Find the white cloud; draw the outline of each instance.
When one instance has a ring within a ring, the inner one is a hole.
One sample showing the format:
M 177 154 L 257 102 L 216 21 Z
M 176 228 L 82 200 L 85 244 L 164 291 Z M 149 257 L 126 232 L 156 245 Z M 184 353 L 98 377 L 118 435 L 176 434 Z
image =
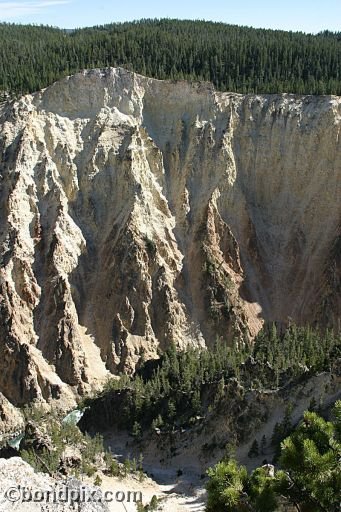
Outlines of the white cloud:
M 27 0 L 15 1 L 6 1 L 4 2 L 0 0 L 0 20 L 15 18 L 31 14 L 36 14 L 40 12 L 44 9 L 52 6 L 69 4 L 70 0 L 39 0 L 31 1 L 33 0 L 25 1 Z

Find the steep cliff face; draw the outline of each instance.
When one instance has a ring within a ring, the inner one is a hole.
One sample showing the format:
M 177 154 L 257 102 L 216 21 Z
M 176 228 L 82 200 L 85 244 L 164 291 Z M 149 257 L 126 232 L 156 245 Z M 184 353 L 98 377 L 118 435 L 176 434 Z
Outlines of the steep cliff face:
M 62 396 L 72 401 L 73 394 L 84 392 L 112 372 L 131 371 L 143 359 L 154 357 L 172 341 L 178 346 L 213 344 L 218 336 L 226 343 L 241 332 L 253 337 L 265 321 L 326 322 L 337 326 L 340 315 L 340 258 L 341 98 L 333 97 L 261 96 L 218 93 L 208 84 L 154 81 L 120 69 L 90 70 L 58 82 L 47 89 L 0 108 L 0 289 L 0 391 L 16 406 L 37 397 L 47 400 Z

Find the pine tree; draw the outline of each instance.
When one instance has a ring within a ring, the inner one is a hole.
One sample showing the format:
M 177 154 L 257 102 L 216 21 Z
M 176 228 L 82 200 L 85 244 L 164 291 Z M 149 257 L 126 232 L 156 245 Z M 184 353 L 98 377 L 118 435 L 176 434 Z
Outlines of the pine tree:
M 281 469 L 276 471 L 275 467 L 263 466 L 248 474 L 245 467 L 238 465 L 235 460 L 224 460 L 207 471 L 209 479 L 207 486 L 207 512 L 243 512 L 247 510 L 257 512 L 273 512 L 278 510 L 279 500 L 286 499 L 285 504 L 294 506 L 297 511 L 324 512 L 338 512 L 340 504 L 340 495 L 341 483 L 339 462 L 341 454 L 340 432 L 341 416 L 341 400 L 335 404 L 332 416 L 332 422 L 328 422 L 313 412 L 306 412 L 303 419 L 294 432 L 283 441 L 281 448 L 280 463 Z
M 337 439 L 337 426 L 331 422 L 326 421 L 313 412 L 306 412 L 302 421 L 299 426 L 282 444 L 280 460 L 280 464 L 283 470 L 279 475 L 279 489 L 295 502 L 305 509 L 316 510 L 328 512 L 338 510 L 339 504 L 339 492 L 341 488 L 341 483 L 339 467 L 339 460 L 341 453 L 341 445 Z M 337 404 L 334 410 L 341 406 Z
M 132 432 L 132 436 L 136 439 L 140 439 L 142 434 L 142 431 L 141 426 L 136 420 L 133 425 Z
M 261 441 L 260 448 L 260 452 L 263 456 L 264 455 L 266 450 L 267 444 L 266 436 L 264 435 L 263 434 Z
M 240 92 L 279 93 L 283 91 L 301 94 L 341 94 L 340 70 L 341 66 L 341 38 L 338 32 L 331 37 L 324 34 L 310 35 L 289 32 L 255 29 L 202 21 L 158 20 L 141 20 L 137 22 L 117 23 L 104 26 L 76 30 L 71 33 L 51 27 L 7 24 L 0 23 L 0 91 L 7 91 L 11 94 L 20 94 L 34 91 L 46 86 L 63 77 L 85 68 L 115 66 L 119 65 L 151 77 L 196 80 L 211 80 L 218 89 Z
M 259 444 L 257 440 L 258 439 L 255 439 L 252 444 L 249 450 L 248 455 L 249 458 L 254 458 L 259 456 Z

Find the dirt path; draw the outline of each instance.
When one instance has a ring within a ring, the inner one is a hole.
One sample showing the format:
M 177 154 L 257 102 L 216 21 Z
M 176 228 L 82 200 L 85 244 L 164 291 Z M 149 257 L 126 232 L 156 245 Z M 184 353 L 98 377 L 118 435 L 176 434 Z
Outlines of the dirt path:
M 141 482 L 135 477 L 129 477 L 122 480 L 104 477 L 101 488 L 105 490 L 119 489 L 125 492 L 132 491 L 141 491 L 144 503 L 149 503 L 154 494 L 160 501 L 160 511 L 169 512 L 205 512 L 205 489 L 200 470 L 194 460 L 187 460 L 181 467 L 182 474 L 179 474 L 177 467 L 171 462 L 161 462 L 157 453 L 150 449 L 143 453 L 143 468 L 148 476 Z M 108 433 L 104 436 L 104 442 L 118 460 L 123 460 L 127 458 L 139 458 L 138 451 L 133 452 L 133 447 L 126 442 L 130 440 L 127 435 Z M 126 511 L 132 512 L 137 509 L 133 504 L 125 503 Z M 113 504 L 112 512 L 125 509 L 121 504 Z
M 143 498 L 143 504 L 149 503 L 154 495 L 159 499 L 159 510 L 163 512 L 204 512 L 205 508 L 205 498 L 203 489 L 198 489 L 190 488 L 190 485 L 184 484 L 167 485 L 160 485 L 151 479 L 147 477 L 141 482 L 136 477 L 129 477 L 121 479 L 111 477 L 103 476 L 101 487 L 102 491 L 111 491 L 115 497 L 117 492 L 124 493 L 126 497 L 135 493 L 141 493 Z M 124 504 L 114 501 L 109 504 L 110 512 L 116 512 L 122 511 L 129 512 L 136 512 L 136 506 L 133 502 L 133 498 L 131 498 L 131 502 L 125 501 Z

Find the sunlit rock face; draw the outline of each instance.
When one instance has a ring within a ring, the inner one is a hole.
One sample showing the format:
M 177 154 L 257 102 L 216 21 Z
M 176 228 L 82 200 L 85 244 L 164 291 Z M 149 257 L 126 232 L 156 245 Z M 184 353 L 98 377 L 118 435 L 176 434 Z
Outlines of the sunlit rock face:
M 144 360 L 155 357 L 173 341 L 178 347 L 213 345 L 217 339 L 230 344 L 235 337 L 254 337 L 265 321 L 338 324 L 340 316 L 340 268 L 341 98 L 283 95 L 244 95 L 217 92 L 209 84 L 152 80 L 119 68 L 83 72 L 0 108 L 0 390 L 15 406 L 34 399 L 48 400 L 62 398 L 68 402 L 103 381 L 112 372 L 131 371 Z

